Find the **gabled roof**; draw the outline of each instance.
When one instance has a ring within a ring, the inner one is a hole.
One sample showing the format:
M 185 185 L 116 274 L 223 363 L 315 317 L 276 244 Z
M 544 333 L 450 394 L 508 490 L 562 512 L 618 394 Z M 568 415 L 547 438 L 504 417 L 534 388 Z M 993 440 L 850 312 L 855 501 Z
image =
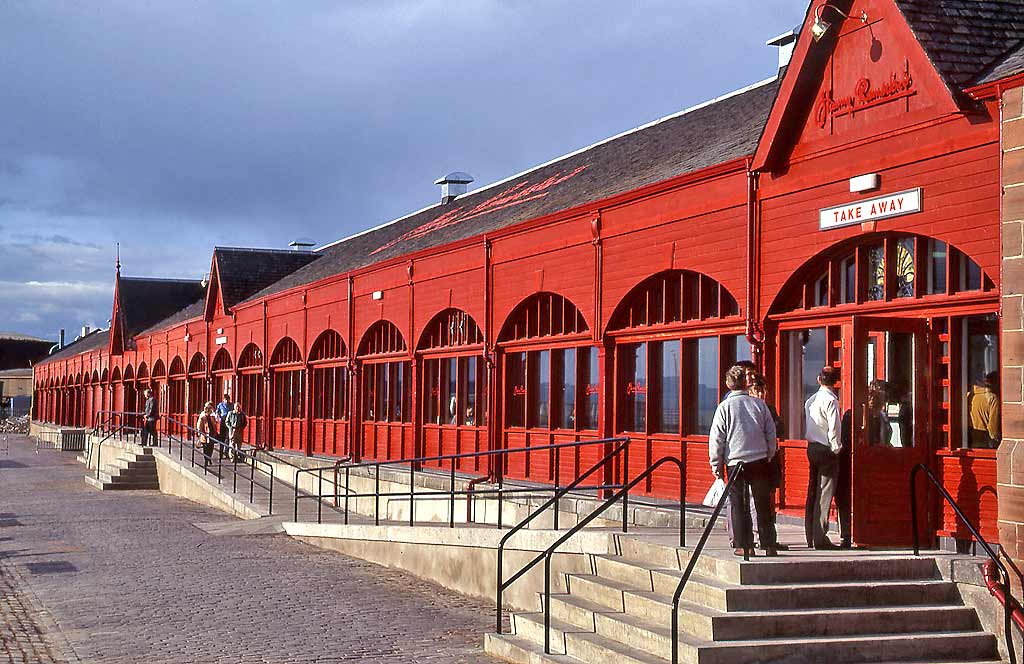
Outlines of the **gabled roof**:
M 66 345 L 64 348 L 57 351 L 37 363 L 36 366 L 44 365 L 52 361 L 69 358 L 82 353 L 102 348 L 108 347 L 110 330 L 95 330 L 89 334 Z
M 181 280 L 127 277 L 120 277 L 118 291 L 118 311 L 124 324 L 123 330 L 126 340 L 172 314 L 203 298 L 204 294 L 203 282 L 196 280 Z
M 460 196 L 448 205 L 437 204 L 317 250 L 321 258 L 252 295 L 249 299 L 262 297 L 402 255 L 472 237 L 747 156 L 753 152 L 778 88 L 775 77 L 741 90 L 632 130 L 552 161 L 498 183 Z
M 1024 3 L 1020 0 L 895 0 L 897 5 L 932 63 L 949 88 L 958 93 L 966 87 L 982 82 L 988 72 L 1024 42 Z
M 15 332 L 0 331 L 0 341 L 34 342 L 48 343 L 52 344 L 54 341 Z
M 314 261 L 321 257 L 317 253 L 289 250 L 224 247 L 214 247 L 214 268 L 225 312 L 250 296 Z M 214 275 L 211 271 L 211 280 Z

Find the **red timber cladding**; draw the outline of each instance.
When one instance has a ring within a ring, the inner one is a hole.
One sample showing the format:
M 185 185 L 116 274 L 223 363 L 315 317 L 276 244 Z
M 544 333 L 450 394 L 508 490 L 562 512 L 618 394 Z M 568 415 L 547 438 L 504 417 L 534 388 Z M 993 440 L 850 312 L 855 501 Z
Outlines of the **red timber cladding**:
M 495 239 L 492 250 L 494 339 L 498 336 L 509 315 L 522 302 L 538 292 L 551 292 L 566 298 L 581 312 L 591 331 L 598 325 L 595 316 L 596 295 L 594 285 L 596 264 L 591 217 L 587 216 Z M 553 451 L 514 453 L 508 456 L 507 476 L 549 483 L 555 479 Z M 570 432 L 561 433 L 545 430 L 506 430 L 502 425 L 502 445 L 508 449 L 525 449 L 531 447 L 575 441 L 584 437 Z M 574 465 L 581 462 L 587 467 L 601 457 L 597 446 L 590 446 L 581 453 L 581 460 L 568 453 L 560 456 L 559 480 L 564 470 L 568 478 Z
M 579 219 L 496 239 L 492 248 L 493 281 L 493 312 L 496 336 L 513 309 L 529 296 L 542 291 L 553 292 L 569 299 L 583 314 L 591 331 L 597 324 L 593 316 L 595 300 L 594 287 L 595 261 L 590 218 Z
M 761 260 L 761 312 L 768 312 L 779 292 L 807 261 L 837 243 L 865 232 L 859 224 L 827 231 L 818 231 L 819 209 L 882 195 L 878 192 L 861 195 L 849 193 L 847 178 L 862 172 L 880 172 L 882 193 L 922 187 L 922 212 L 878 221 L 875 230 L 916 233 L 944 240 L 969 255 L 997 283 L 999 272 L 999 144 L 994 142 L 888 169 L 871 168 L 868 164 L 848 168 L 833 163 L 830 171 L 842 179 L 813 188 L 773 197 L 769 185 L 764 186 L 761 208 L 762 227 Z M 803 165 L 802 170 L 813 168 L 821 172 L 828 172 L 821 163 Z M 991 131 L 979 132 L 977 139 L 988 139 Z
M 471 316 L 481 332 L 485 334 L 486 318 L 484 287 L 485 283 L 483 245 L 476 245 L 416 261 L 414 268 L 414 321 L 415 339 L 409 340 L 412 347 L 418 347 L 425 328 L 437 314 L 449 308 L 459 309 Z M 422 447 L 419 453 L 423 456 L 439 456 L 484 451 L 488 445 L 487 429 L 482 426 L 439 426 L 428 423 L 422 423 Z M 490 470 L 487 457 L 458 461 L 455 469 L 464 472 L 483 474 Z M 420 397 L 414 407 L 423 409 L 422 377 L 419 373 L 422 362 L 417 369 L 417 383 L 413 388 Z M 448 463 L 428 463 L 424 465 L 448 468 Z
M 355 278 L 353 284 L 354 337 L 355 353 L 363 335 L 373 323 L 383 319 L 389 320 L 399 329 L 408 347 L 415 343 L 410 325 L 409 278 L 407 264 L 401 264 L 383 268 Z M 377 291 L 383 292 L 383 300 L 374 300 L 372 294 Z

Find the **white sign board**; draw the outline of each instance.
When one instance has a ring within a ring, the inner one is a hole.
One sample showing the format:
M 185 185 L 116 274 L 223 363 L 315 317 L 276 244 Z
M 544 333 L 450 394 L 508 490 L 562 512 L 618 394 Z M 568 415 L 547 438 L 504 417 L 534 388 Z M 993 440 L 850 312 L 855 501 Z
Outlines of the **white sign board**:
M 215 338 L 215 343 L 218 345 L 222 345 L 226 344 L 228 340 L 227 336 L 220 336 Z
M 922 193 L 921 188 L 916 188 L 854 203 L 820 209 L 819 230 L 827 230 L 872 221 L 919 212 L 921 211 Z

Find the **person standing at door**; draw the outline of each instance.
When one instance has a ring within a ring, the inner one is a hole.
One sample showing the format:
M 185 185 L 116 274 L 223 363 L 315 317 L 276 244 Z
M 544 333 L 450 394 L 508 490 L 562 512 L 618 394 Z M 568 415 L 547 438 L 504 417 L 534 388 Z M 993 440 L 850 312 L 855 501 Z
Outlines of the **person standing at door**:
M 232 458 L 236 463 L 242 459 L 242 454 L 241 449 L 244 439 L 244 433 L 247 426 L 247 417 L 244 413 L 240 402 L 235 402 L 233 409 L 225 418 L 228 429 L 228 438 L 230 445 Z
M 829 524 L 829 511 L 835 494 L 839 470 L 839 456 L 842 450 L 840 405 L 835 389 L 840 377 L 839 369 L 832 367 L 824 367 L 817 378 L 819 389 L 805 403 L 804 411 L 809 467 L 808 491 L 805 507 L 805 537 L 809 547 L 826 550 L 838 548 L 827 536 Z
M 156 444 L 156 429 L 158 417 L 158 408 L 157 401 L 152 390 L 147 388 L 144 393 L 146 399 L 143 411 L 143 424 L 141 434 L 141 445 L 144 447 Z
M 733 366 L 726 372 L 725 383 L 731 394 L 717 406 L 709 433 L 709 451 L 712 473 L 721 480 L 727 467 L 730 478 L 735 477 L 742 463 L 742 471 L 733 484 L 730 497 L 735 554 L 741 556 L 753 549 L 753 531 L 748 495 L 752 495 L 756 509 L 759 534 L 766 557 L 778 556 L 778 550 L 772 498 L 774 481 L 771 461 L 778 450 L 774 422 L 765 402 L 747 394 L 747 373 L 745 367 Z

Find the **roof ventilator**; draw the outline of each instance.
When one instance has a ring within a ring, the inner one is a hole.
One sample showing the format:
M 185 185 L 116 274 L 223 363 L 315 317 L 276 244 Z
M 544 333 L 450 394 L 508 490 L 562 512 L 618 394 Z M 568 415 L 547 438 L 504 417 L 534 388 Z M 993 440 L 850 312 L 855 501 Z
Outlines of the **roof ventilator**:
M 456 171 L 448 174 L 433 183 L 441 186 L 441 204 L 444 205 L 450 203 L 458 196 L 466 193 L 468 189 L 468 184 L 474 181 L 473 177 L 467 173 Z

